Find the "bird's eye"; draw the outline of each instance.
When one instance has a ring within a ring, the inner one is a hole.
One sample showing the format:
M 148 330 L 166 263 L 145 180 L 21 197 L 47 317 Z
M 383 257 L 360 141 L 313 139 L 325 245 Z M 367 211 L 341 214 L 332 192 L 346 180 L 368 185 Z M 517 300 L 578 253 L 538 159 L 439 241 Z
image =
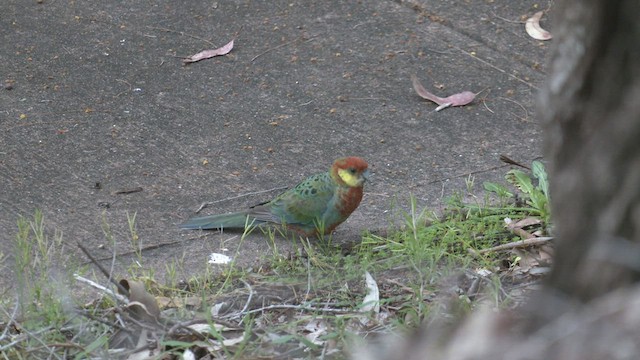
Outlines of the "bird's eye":
M 349 172 L 352 174 L 356 174 L 356 169 L 354 168 L 349 168 Z

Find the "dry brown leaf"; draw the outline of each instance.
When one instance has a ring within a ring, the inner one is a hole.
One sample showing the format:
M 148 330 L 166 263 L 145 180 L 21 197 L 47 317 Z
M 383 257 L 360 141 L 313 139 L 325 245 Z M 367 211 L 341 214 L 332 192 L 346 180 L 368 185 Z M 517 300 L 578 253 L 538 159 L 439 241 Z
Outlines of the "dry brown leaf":
M 525 218 L 514 222 L 509 225 L 510 227 L 519 228 L 523 228 L 528 226 L 541 224 L 541 219 L 534 217 L 527 217 Z
M 529 272 L 530 269 L 539 265 L 538 259 L 536 258 L 535 254 L 531 251 L 519 249 L 514 249 L 513 252 L 516 253 L 519 258 L 518 265 L 520 271 L 525 273 Z
M 541 18 L 544 13 L 543 11 L 539 11 L 526 21 L 525 25 L 525 29 L 528 35 L 537 40 L 541 40 L 542 41 L 546 40 L 550 40 L 552 37 L 551 33 L 541 28 L 540 23 Z
M 184 59 L 183 60 L 184 63 L 191 63 L 210 58 L 217 56 L 225 55 L 229 53 L 233 48 L 234 44 L 234 40 L 231 40 L 230 42 L 223 46 L 219 48 L 210 50 L 205 50 Z
M 124 279 L 119 282 L 123 287 L 129 291 L 129 301 L 130 299 L 129 307 L 133 313 L 141 319 L 154 321 L 160 316 L 160 310 L 155 297 L 147 292 L 143 283 L 138 281 L 131 281 Z
M 538 249 L 541 261 L 545 261 L 549 263 L 553 261 L 554 250 L 552 246 L 550 245 L 543 245 Z
M 474 100 L 476 95 L 473 92 L 467 91 L 451 95 L 445 98 L 439 97 L 425 89 L 421 84 L 415 75 L 411 77 L 414 89 L 419 96 L 423 98 L 431 101 L 439 105 L 435 110 L 438 111 L 451 106 L 461 106 L 466 105 L 470 103 Z
M 323 345 L 326 340 L 318 339 L 322 336 L 326 335 L 328 327 L 325 321 L 321 319 L 313 319 L 308 323 L 304 326 L 304 330 L 309 333 L 303 335 L 306 339 L 317 345 Z
M 161 309 L 178 308 L 199 308 L 202 303 L 202 298 L 194 296 L 190 297 L 178 298 L 172 298 L 161 296 L 156 298 L 158 304 Z
M 161 352 L 160 343 L 150 335 L 148 329 L 141 329 L 140 335 L 138 339 L 136 348 L 141 350 L 131 353 L 125 360 L 149 360 L 157 358 L 157 354 Z

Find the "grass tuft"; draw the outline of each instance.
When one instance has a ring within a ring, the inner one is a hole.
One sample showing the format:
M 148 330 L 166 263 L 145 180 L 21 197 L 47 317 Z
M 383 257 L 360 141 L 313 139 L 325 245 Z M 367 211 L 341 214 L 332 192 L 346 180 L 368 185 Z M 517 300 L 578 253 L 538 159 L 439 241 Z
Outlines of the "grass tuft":
M 523 285 L 538 281 L 526 272 L 542 250 L 521 248 L 511 251 L 491 251 L 494 247 L 520 240 L 524 234 L 546 235 L 550 220 L 547 177 L 542 164 L 534 162 L 531 175 L 514 169 L 507 174 L 508 184 L 484 183 L 480 192 L 473 177 L 466 178 L 464 190 L 446 200 L 444 209 L 438 212 L 420 205 L 413 195 L 404 208 L 397 207 L 395 214 L 400 224 L 380 232 L 366 232 L 354 247 L 336 243 L 330 234 L 323 234 L 316 240 L 291 234 L 279 227 L 260 229 L 271 250 L 260 259 L 260 265 L 249 269 L 242 268 L 235 263 L 208 266 L 203 273 L 193 274 L 184 268 L 184 258 L 165 265 L 165 284 L 157 284 L 154 269 L 145 269 L 142 242 L 136 227 L 137 213 L 127 214 L 131 246 L 136 256 L 128 270 L 129 282 L 142 282 L 147 293 L 128 300 L 143 304 L 150 299 L 160 304 L 159 319 L 149 321 L 113 295 L 105 295 L 87 306 L 80 306 L 71 289 L 71 277 L 78 267 L 61 267 L 64 251 L 63 233 L 47 230 L 43 214 L 36 210 L 32 217 L 18 219 L 15 252 L 15 268 L 18 278 L 16 298 L 1 298 L 0 350 L 5 358 L 127 358 L 135 347 L 142 352 L 153 349 L 153 355 L 171 359 L 182 357 L 187 353 L 228 359 L 266 357 L 346 357 L 351 346 L 392 333 L 409 331 L 437 316 L 450 320 L 467 313 L 482 301 L 498 308 L 519 306 Z M 294 249 L 291 254 L 280 254 L 277 237 L 290 239 Z M 362 312 L 365 296 L 379 304 L 380 312 Z M 248 235 L 256 229 L 248 222 L 237 244 L 236 257 Z M 114 247 L 115 240 L 107 221 L 103 220 L 102 228 L 108 242 Z M 517 231 L 505 225 L 505 218 L 513 224 L 520 220 L 531 220 Z M 364 282 L 366 272 L 373 277 L 375 284 Z

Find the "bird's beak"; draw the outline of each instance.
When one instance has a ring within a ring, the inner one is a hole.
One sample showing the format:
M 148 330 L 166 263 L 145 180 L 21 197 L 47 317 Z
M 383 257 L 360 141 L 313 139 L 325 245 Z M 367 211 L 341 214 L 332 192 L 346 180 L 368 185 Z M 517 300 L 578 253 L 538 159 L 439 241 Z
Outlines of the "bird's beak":
M 369 181 L 371 175 L 372 175 L 369 170 L 370 169 L 366 169 L 362 174 L 363 177 L 365 181 Z

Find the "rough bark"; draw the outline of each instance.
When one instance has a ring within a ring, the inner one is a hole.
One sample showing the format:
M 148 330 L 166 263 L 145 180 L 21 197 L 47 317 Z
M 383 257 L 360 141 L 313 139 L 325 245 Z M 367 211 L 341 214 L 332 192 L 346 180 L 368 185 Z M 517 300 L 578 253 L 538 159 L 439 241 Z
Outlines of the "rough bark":
M 551 201 L 557 241 L 554 268 L 543 289 L 532 301 L 531 306 L 517 317 L 487 309 L 477 311 L 453 330 L 434 326 L 410 338 L 385 358 L 408 359 L 453 359 L 581 359 L 638 359 L 640 351 L 640 160 L 640 0 L 565 0 L 555 3 L 554 52 L 546 88 L 541 93 L 540 106 L 547 139 L 547 158 L 550 162 Z
M 557 3 L 554 54 L 551 64 L 550 75 L 540 101 L 547 139 L 547 156 L 551 163 L 550 174 L 553 217 L 558 238 L 555 267 L 547 282 L 548 288 L 571 299 L 586 302 L 615 289 L 640 280 L 640 20 L 640 2 L 636 0 L 573 0 Z

